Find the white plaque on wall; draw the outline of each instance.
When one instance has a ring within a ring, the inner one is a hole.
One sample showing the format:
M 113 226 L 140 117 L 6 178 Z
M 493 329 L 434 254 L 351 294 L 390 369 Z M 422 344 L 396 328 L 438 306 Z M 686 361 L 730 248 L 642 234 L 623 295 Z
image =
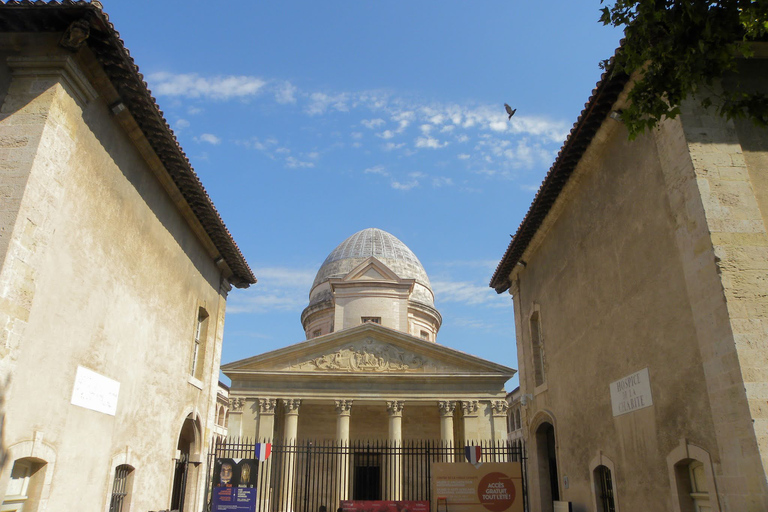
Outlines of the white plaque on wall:
M 78 366 L 71 400 L 71 404 L 114 416 L 116 413 L 120 383 L 117 381 L 110 379 L 84 367 Z
M 610 390 L 613 413 L 614 417 L 653 405 L 651 391 L 648 367 L 633 374 L 618 380 L 610 384 Z

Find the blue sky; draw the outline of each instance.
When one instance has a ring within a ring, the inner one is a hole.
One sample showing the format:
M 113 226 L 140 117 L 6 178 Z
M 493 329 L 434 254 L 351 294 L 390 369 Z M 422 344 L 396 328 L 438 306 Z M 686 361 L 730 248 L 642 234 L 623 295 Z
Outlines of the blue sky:
M 517 368 L 511 296 L 496 294 L 487 284 L 549 167 L 600 76 L 599 61 L 612 55 L 621 33 L 598 23 L 600 1 L 388 1 L 262 2 L 105 0 L 103 5 L 143 74 L 167 119 L 259 281 L 255 287 L 230 293 L 224 337 L 222 364 L 305 340 L 300 321 L 314 275 L 326 256 L 347 237 L 363 228 L 378 227 L 398 237 L 418 256 L 429 275 L 444 322 L 437 341 L 441 344 Z M 519 110 L 510 122 L 504 113 L 505 101 Z

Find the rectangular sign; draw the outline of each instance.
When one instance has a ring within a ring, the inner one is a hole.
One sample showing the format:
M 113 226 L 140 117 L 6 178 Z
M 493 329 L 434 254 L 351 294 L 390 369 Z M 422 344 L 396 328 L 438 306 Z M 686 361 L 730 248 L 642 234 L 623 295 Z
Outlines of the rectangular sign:
M 232 487 L 215 487 L 213 491 L 212 508 L 212 512 L 255 512 L 256 508 L 256 488 Z
M 381 501 L 367 500 L 341 500 L 341 507 L 344 512 L 430 512 L 430 503 L 428 500 L 424 501 L 407 501 L 403 500 L 393 501 L 379 500 Z
M 618 380 L 610 384 L 610 390 L 613 413 L 614 417 L 648 407 L 653 406 L 648 367 L 633 374 Z
M 520 463 L 484 463 L 476 466 L 466 463 L 432 463 L 432 493 L 435 509 L 431 512 L 443 512 L 437 510 L 439 505 L 451 512 L 523 512 L 522 468 Z
M 81 366 L 78 366 L 72 393 L 71 404 L 114 416 L 116 413 L 120 383 Z

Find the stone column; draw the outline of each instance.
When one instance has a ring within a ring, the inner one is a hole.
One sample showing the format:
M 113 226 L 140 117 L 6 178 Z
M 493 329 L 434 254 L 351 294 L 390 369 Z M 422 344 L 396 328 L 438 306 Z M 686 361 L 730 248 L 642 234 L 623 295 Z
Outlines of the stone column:
M 501 448 L 506 446 L 507 436 L 507 414 L 509 406 L 506 400 L 495 400 L 491 402 L 491 422 L 493 441 L 496 447 L 496 462 L 504 462 L 503 454 L 507 452 Z
M 284 459 L 284 475 L 281 492 L 282 498 L 281 503 L 283 512 L 293 512 L 295 467 L 296 455 L 296 446 L 298 423 L 299 408 L 301 403 L 301 399 L 282 399 L 285 412 L 284 437 L 283 441 L 287 449 Z
M 272 398 L 259 398 L 257 401 L 259 414 L 257 432 L 257 442 L 272 442 L 274 435 L 274 419 L 277 400 Z M 261 470 L 266 472 L 266 475 L 261 486 L 257 488 L 257 499 L 260 503 L 259 510 L 270 510 L 271 488 L 271 481 L 270 477 L 273 458 L 271 457 L 264 462 L 260 462 Z
M 238 438 L 243 436 L 243 411 L 245 403 L 245 399 L 241 397 L 231 397 L 229 400 L 229 421 L 227 429 L 227 437 L 236 437 Z
M 440 421 L 441 431 L 441 442 L 445 451 L 444 453 L 443 462 L 454 462 L 454 430 L 453 417 L 457 401 L 439 401 L 438 405 L 441 417 Z
M 389 416 L 389 440 L 394 453 L 389 457 L 388 488 L 388 500 L 402 500 L 402 494 L 402 414 L 404 405 L 404 401 L 400 400 L 387 401 L 387 408 Z
M 462 400 L 461 404 L 463 413 L 464 438 L 463 440 L 466 445 L 469 442 L 474 443 L 479 442 L 479 434 L 477 426 L 478 410 L 479 405 L 477 400 Z
M 350 469 L 350 423 L 351 407 L 354 400 L 337 399 L 335 404 L 337 415 L 337 421 L 336 438 L 340 453 L 339 452 L 336 475 L 336 494 L 339 507 L 341 501 L 349 499 Z

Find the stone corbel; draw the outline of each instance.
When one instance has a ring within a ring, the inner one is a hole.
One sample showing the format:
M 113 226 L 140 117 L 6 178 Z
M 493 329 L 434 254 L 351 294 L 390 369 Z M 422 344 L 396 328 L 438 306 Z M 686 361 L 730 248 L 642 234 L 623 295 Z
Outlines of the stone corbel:
M 301 399 L 283 399 L 283 403 L 285 408 L 285 413 L 288 415 L 292 414 L 297 416 L 299 412 L 299 408 L 301 404 Z
M 446 417 L 452 417 L 454 413 L 457 403 L 457 401 L 439 401 L 438 406 L 441 416 Z
M 491 402 L 492 409 L 493 413 L 493 416 L 501 416 L 505 417 L 509 408 L 509 404 L 504 400 L 496 400 Z
M 271 398 L 259 398 L 258 401 L 259 414 L 268 415 L 274 415 L 277 403 L 277 399 Z
M 464 417 L 476 417 L 478 413 L 478 400 L 462 400 L 461 403 L 462 408 Z
M 387 409 L 389 416 L 394 417 L 402 417 L 402 414 L 404 406 L 404 400 L 392 400 L 387 402 Z
M 233 397 L 229 399 L 229 413 L 242 413 L 245 402 L 244 398 L 237 397 Z
M 353 402 L 353 400 L 336 399 L 335 404 L 336 412 L 341 416 L 349 416 L 351 413 L 351 409 Z

